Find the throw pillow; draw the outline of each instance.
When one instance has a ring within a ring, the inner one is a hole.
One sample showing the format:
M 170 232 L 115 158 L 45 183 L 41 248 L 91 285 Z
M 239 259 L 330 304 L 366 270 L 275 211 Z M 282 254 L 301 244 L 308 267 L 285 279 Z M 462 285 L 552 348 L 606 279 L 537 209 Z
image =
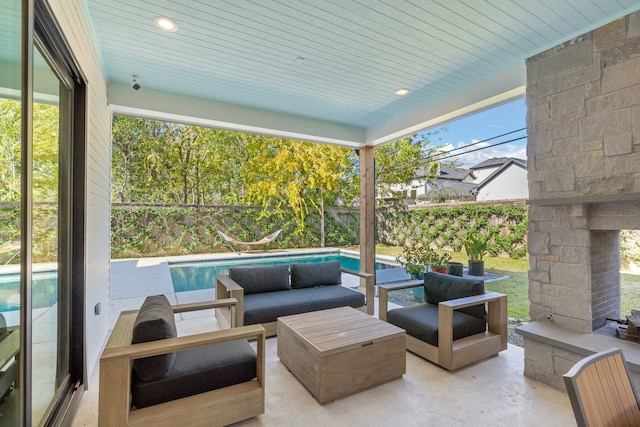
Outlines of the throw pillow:
M 243 268 L 229 268 L 229 277 L 244 289 L 245 295 L 267 292 L 286 290 L 291 289 L 289 282 L 289 265 L 280 265 L 276 266 L 259 267 Z
M 295 289 L 298 288 L 304 288 L 318 286 L 333 285 L 337 285 L 341 284 L 341 268 L 339 260 L 334 262 L 326 262 L 302 264 L 293 264 L 291 267 L 291 287 Z
M 139 311 L 134 324 L 133 333 L 132 344 L 141 343 L 158 340 L 177 337 L 174 314 L 171 305 L 168 300 L 164 295 L 148 296 L 143 303 Z M 153 381 L 162 379 L 172 366 L 175 359 L 175 353 L 170 353 L 161 355 L 148 357 L 134 360 L 134 367 L 139 378 L 143 381 Z

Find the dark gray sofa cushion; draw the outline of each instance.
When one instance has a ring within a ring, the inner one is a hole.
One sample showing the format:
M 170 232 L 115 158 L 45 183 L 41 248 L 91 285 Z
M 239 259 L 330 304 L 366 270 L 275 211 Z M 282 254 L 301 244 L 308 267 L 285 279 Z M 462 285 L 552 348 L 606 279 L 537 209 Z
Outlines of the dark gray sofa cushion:
M 354 290 L 340 286 L 326 286 L 283 291 L 249 295 L 244 298 L 244 325 L 272 322 L 276 321 L 277 317 L 345 306 L 350 306 L 355 308 L 364 306 L 364 295 Z
M 295 289 L 298 288 L 304 288 L 318 286 L 334 285 L 341 284 L 341 268 L 339 260 L 334 262 L 323 262 L 303 264 L 291 264 L 291 287 Z
M 251 294 L 269 292 L 286 290 L 290 289 L 289 278 L 289 265 L 280 265 L 276 266 L 259 267 L 241 268 L 229 268 L 229 277 L 244 289 L 244 294 L 247 295 Z
M 418 305 L 390 310 L 387 316 L 387 321 L 405 330 L 407 334 L 435 346 L 438 346 L 438 307 L 434 305 L 425 303 Z M 455 340 L 486 331 L 486 323 L 483 319 L 463 313 L 459 311 L 453 311 L 453 339 Z
M 142 343 L 169 338 L 177 337 L 174 314 L 171 305 L 164 295 L 147 296 L 141 307 L 135 321 L 133 331 L 132 344 Z M 146 381 L 158 380 L 163 377 L 171 368 L 176 356 L 174 352 L 164 355 L 160 355 L 134 360 L 134 367 L 137 374 L 140 378 Z
M 484 294 L 484 281 L 476 279 L 468 279 L 451 275 L 432 272 L 427 272 L 424 277 L 425 302 L 436 305 L 441 302 L 466 297 Z M 487 314 L 484 303 L 479 305 L 460 309 L 458 311 L 477 317 L 482 318 Z
M 185 397 L 252 380 L 256 377 L 256 353 L 246 340 L 237 340 L 176 352 L 176 358 L 171 369 L 163 378 L 153 381 L 143 381 L 134 373 L 132 381 L 132 400 L 135 407 L 140 408 Z

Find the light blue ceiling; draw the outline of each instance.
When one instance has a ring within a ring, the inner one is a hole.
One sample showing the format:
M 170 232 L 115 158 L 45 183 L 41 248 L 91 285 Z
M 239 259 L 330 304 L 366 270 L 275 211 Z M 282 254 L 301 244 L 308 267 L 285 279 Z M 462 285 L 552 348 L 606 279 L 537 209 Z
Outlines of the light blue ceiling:
M 137 74 L 142 88 L 135 96 L 142 98 L 145 91 L 194 100 L 194 106 L 206 102 L 304 120 L 308 123 L 327 123 L 363 131 L 363 143 L 379 143 L 445 117 L 464 106 L 524 85 L 524 60 L 529 57 L 640 8 L 639 0 L 361 0 L 357 1 L 337 0 L 85 0 L 86 5 L 116 103 L 125 106 L 139 102 L 122 95 L 131 82 L 132 74 Z M 153 21 L 156 16 L 168 16 L 177 22 L 179 30 L 168 34 L 156 28 Z M 402 98 L 393 93 L 402 86 L 412 91 Z M 293 62 L 299 57 L 305 60 L 299 64 Z M 307 134 L 321 136 L 321 130 Z

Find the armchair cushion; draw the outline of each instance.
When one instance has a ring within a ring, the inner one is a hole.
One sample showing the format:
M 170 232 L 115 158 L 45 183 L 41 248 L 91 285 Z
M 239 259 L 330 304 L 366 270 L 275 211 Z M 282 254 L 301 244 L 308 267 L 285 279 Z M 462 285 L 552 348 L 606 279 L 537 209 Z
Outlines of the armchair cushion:
M 137 409 L 209 391 L 252 380 L 256 377 L 256 352 L 246 340 L 236 340 L 176 352 L 176 356 L 174 364 L 164 377 L 151 381 L 143 381 L 135 371 L 132 380 L 132 402 Z
M 387 315 L 387 321 L 405 330 L 407 334 L 434 346 L 438 346 L 438 306 L 430 304 L 420 304 L 413 306 L 400 308 L 389 311 Z M 453 313 L 453 339 L 455 340 L 486 331 L 486 323 L 483 319 L 455 310 Z
M 432 272 L 427 272 L 424 276 L 425 302 L 436 305 L 443 301 L 484 294 L 484 280 L 468 279 L 451 275 Z M 486 310 L 484 304 L 474 306 L 456 310 L 483 319 L 486 315 Z
M 147 296 L 141 307 L 135 321 L 133 331 L 132 344 L 142 343 L 152 341 L 177 337 L 174 314 L 173 310 L 170 303 L 164 295 Z M 171 369 L 176 357 L 175 352 L 163 355 L 153 356 L 135 360 L 133 365 L 138 376 L 145 381 L 150 381 L 157 380 L 164 377 L 167 372 Z
M 337 285 L 341 284 L 341 268 L 339 260 L 332 262 L 326 262 L 302 264 L 291 264 L 291 287 L 295 289 L 319 286 L 332 285 Z
M 244 295 L 268 292 L 287 290 L 291 289 L 289 282 L 289 265 L 280 265 L 276 266 L 259 267 L 245 268 L 229 268 L 229 277 L 244 289 Z

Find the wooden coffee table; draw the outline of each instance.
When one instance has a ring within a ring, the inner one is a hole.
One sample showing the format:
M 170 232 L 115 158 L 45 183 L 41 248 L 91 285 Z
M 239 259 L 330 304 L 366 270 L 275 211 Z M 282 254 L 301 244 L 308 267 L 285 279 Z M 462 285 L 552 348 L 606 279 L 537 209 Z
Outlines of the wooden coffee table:
M 278 356 L 282 362 L 312 394 L 321 404 L 403 376 L 406 371 L 406 343 L 404 330 L 373 317 L 350 307 L 342 307 L 334 309 L 324 310 L 278 318 L 277 325 Z

